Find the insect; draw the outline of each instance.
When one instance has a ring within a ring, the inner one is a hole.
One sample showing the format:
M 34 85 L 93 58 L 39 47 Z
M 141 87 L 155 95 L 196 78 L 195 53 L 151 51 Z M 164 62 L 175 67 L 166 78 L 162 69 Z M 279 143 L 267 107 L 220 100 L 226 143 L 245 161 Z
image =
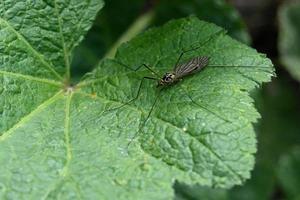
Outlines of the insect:
M 110 110 L 114 110 L 122 107 L 129 104 L 138 98 L 139 94 L 140 94 L 141 88 L 145 79 L 153 80 L 157 81 L 157 87 L 159 87 L 163 88 L 175 84 L 183 79 L 184 77 L 198 72 L 206 66 L 208 65 L 210 57 L 206 56 L 199 56 L 191 59 L 186 62 L 179 64 L 182 57 L 185 53 L 198 49 L 200 47 L 196 48 L 195 48 L 182 52 L 178 58 L 176 63 L 172 71 L 165 73 L 163 77 L 162 77 L 156 72 L 147 65 L 145 64 L 140 65 L 140 66 L 135 69 L 133 69 L 124 64 L 120 62 L 115 60 L 115 62 L 133 71 L 137 71 L 142 67 L 144 67 L 154 74 L 157 77 L 149 77 L 147 76 L 143 77 L 139 85 L 138 89 L 137 94 L 134 98 L 120 106 L 115 108 L 109 109 Z
M 144 80 L 147 79 L 153 80 L 157 81 L 157 88 L 160 88 L 160 92 L 165 88 L 167 87 L 175 84 L 182 80 L 186 76 L 194 74 L 200 71 L 206 66 L 208 65 L 209 61 L 209 57 L 207 56 L 200 56 L 190 59 L 186 62 L 179 64 L 182 57 L 184 53 L 188 52 L 186 51 L 181 53 L 172 71 L 165 73 L 161 78 L 158 73 L 145 64 L 142 64 L 141 66 L 134 70 L 135 71 L 136 71 L 142 67 L 144 67 L 157 76 L 155 77 L 156 78 L 147 76 L 143 77 L 139 85 L 137 93 L 135 97 L 129 101 L 117 107 L 106 110 L 109 111 L 117 109 L 118 109 L 131 103 L 137 99 L 139 97 Z M 146 118 L 141 125 L 138 131 L 133 137 L 128 144 L 128 147 L 132 142 L 140 132 L 142 127 L 145 125 L 151 114 L 155 105 L 156 105 L 157 101 L 160 96 L 161 95 L 157 95 Z M 126 66 L 124 64 L 117 62 L 120 64 L 124 66 Z M 128 68 L 128 66 L 125 67 Z

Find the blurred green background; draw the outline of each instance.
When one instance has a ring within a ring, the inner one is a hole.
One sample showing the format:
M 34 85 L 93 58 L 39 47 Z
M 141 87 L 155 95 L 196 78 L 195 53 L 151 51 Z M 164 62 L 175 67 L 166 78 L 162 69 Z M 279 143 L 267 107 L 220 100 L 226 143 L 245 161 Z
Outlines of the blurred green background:
M 108 56 L 108 52 L 113 52 L 118 45 L 118 40 L 124 41 L 129 39 L 143 30 L 160 25 L 172 19 L 193 15 L 197 15 L 200 19 L 214 23 L 225 28 L 232 37 L 251 46 L 271 58 L 275 66 L 277 77 L 270 83 L 263 85 L 261 89 L 254 91 L 252 95 L 256 100 L 256 106 L 263 118 L 256 125 L 255 123 L 258 142 L 258 151 L 256 155 L 256 165 L 251 178 L 242 186 L 238 186 L 229 190 L 207 188 L 196 185 L 190 186 L 179 183 L 174 184 L 174 191 L 177 199 L 185 200 L 210 199 L 262 200 L 267 199 L 300 199 L 300 73 L 300 1 L 274 0 L 150 0 L 107 0 L 105 6 L 98 16 L 84 41 L 76 50 L 73 57 L 72 73 L 75 81 L 94 68 L 101 59 Z

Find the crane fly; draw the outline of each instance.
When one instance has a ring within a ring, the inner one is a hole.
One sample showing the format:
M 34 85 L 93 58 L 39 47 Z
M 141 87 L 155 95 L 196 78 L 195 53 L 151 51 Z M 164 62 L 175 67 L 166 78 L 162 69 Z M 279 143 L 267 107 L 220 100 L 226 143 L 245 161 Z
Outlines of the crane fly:
M 157 81 L 157 86 L 155 87 L 160 87 L 161 89 L 160 91 L 164 88 L 175 84 L 182 80 L 186 76 L 194 74 L 200 71 L 206 66 L 208 65 L 209 61 L 209 57 L 207 56 L 200 56 L 190 59 L 186 62 L 179 64 L 179 62 L 182 57 L 184 53 L 189 52 L 187 51 L 183 52 L 182 52 L 177 61 L 172 71 L 165 73 L 161 78 L 158 73 L 145 64 L 142 64 L 141 66 L 134 70 L 135 72 L 143 66 L 157 76 L 155 77 L 157 78 L 147 76 L 143 77 L 139 85 L 137 93 L 135 97 L 129 101 L 120 106 L 110 109 L 106 110 L 109 111 L 117 109 L 118 109 L 133 102 L 134 101 L 139 97 L 144 80 L 147 79 L 153 80 Z M 139 133 L 149 118 L 157 101 L 159 97 L 159 94 L 155 99 L 154 103 L 153 103 L 149 112 L 146 118 L 140 127 L 138 131 L 130 141 L 128 144 L 128 147 L 130 144 L 136 137 Z M 127 68 L 129 68 L 129 67 L 119 62 L 118 63 L 126 67 Z

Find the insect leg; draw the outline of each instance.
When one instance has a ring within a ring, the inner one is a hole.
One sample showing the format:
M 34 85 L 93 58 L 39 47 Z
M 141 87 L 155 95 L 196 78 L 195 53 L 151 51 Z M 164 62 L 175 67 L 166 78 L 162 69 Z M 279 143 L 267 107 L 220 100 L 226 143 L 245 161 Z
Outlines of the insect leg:
M 157 102 L 160 96 L 159 94 L 158 94 L 154 101 L 154 103 L 153 103 L 149 112 L 147 115 L 146 119 L 143 121 L 141 125 L 140 125 L 138 130 L 135 134 L 131 139 L 128 144 L 127 147 L 128 148 L 134 139 L 141 133 L 141 129 L 143 128 L 150 117 L 155 105 L 156 105 Z
M 146 64 L 142 64 L 138 66 L 138 67 L 134 69 L 119 61 L 115 60 L 112 60 L 115 62 L 128 69 L 135 72 L 139 70 L 140 68 L 144 67 L 155 75 L 158 80 L 160 77 L 160 75 L 155 71 L 147 65 Z
M 215 112 L 209 109 L 193 100 L 193 98 L 187 93 L 189 92 L 186 92 L 185 88 L 181 87 L 183 92 L 184 92 L 186 96 L 190 99 L 192 103 L 204 110 L 214 115 L 220 119 L 228 123 L 232 123 L 231 121 L 227 119 Z
M 136 96 L 132 99 L 125 103 L 124 103 L 120 106 L 106 110 L 106 111 L 110 111 L 118 109 L 130 104 L 131 103 L 137 99 L 139 97 L 143 83 L 145 79 L 154 80 L 156 80 L 157 82 L 158 79 L 151 77 L 143 77 L 141 81 L 140 82 Z
M 181 52 L 180 56 L 179 56 L 175 65 L 174 66 L 173 72 L 174 71 L 176 71 L 177 66 L 178 66 L 181 59 L 184 54 L 189 52 L 192 51 L 199 49 L 201 47 L 198 47 L 191 49 Z
M 143 67 L 143 66 L 154 74 L 155 74 L 158 80 L 160 77 L 160 75 L 148 66 L 145 64 L 140 65 L 137 69 L 136 67 L 135 71 L 136 71 L 142 67 Z
M 265 67 L 263 66 L 246 66 L 242 65 L 244 66 L 232 65 L 208 65 L 207 67 L 213 68 L 212 67 L 216 68 L 220 67 L 221 68 L 231 68 L 244 69 L 242 68 L 247 69 L 258 69 L 256 70 L 261 71 L 267 73 L 273 73 Z

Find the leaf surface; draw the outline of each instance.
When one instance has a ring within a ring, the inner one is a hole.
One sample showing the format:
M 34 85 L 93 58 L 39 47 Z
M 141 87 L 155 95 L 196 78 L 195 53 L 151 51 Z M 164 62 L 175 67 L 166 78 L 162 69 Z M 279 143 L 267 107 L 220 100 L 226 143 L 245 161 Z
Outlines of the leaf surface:
M 223 30 L 215 25 L 200 21 L 194 17 L 173 21 L 160 28 L 150 30 L 120 47 L 116 60 L 103 60 L 96 70 L 75 86 L 66 84 L 62 77 L 69 77 L 67 59 L 70 51 L 81 39 L 97 12 L 102 6 L 102 1 L 58 2 L 39 2 L 44 9 L 58 13 L 55 25 L 44 21 L 50 15 L 32 16 L 27 29 L 32 28 L 29 33 L 23 30 L 21 20 L 31 16 L 31 12 L 38 4 L 24 3 L 2 4 L 7 8 L 1 11 L 0 47 L 1 65 L 1 93 L 0 166 L 0 198 L 25 199 L 168 199 L 173 197 L 172 183 L 176 180 L 190 184 L 197 183 L 208 186 L 229 187 L 241 183 L 250 176 L 250 171 L 253 167 L 256 141 L 252 125 L 259 116 L 252 104 L 253 100 L 248 96 L 248 92 L 263 82 L 269 81 L 273 71 L 271 62 L 264 56 L 225 35 Z M 131 104 L 122 108 L 107 112 L 108 108 L 120 105 L 135 96 L 137 87 L 142 76 L 150 74 L 144 70 L 133 72 L 118 63 L 122 62 L 129 66 L 135 66 L 146 63 L 161 73 L 171 69 L 182 50 L 196 45 L 201 45 L 199 49 L 183 56 L 183 60 L 199 55 L 211 56 L 210 64 L 202 72 L 189 77 L 158 94 L 155 84 L 147 82 L 143 85 L 141 96 Z M 39 28 L 48 25 L 59 32 L 64 41 L 59 39 L 59 52 L 51 49 L 52 34 L 43 34 Z M 147 123 L 142 126 L 157 95 L 161 95 Z M 15 11 L 11 18 L 4 14 L 8 10 Z M 137 137 L 128 148 L 128 143 L 137 133 Z M 44 42 L 36 42 L 34 38 L 44 38 Z M 74 23 L 82 27 L 78 33 Z M 84 13 L 81 17 L 75 12 Z

